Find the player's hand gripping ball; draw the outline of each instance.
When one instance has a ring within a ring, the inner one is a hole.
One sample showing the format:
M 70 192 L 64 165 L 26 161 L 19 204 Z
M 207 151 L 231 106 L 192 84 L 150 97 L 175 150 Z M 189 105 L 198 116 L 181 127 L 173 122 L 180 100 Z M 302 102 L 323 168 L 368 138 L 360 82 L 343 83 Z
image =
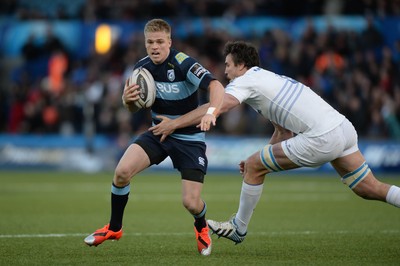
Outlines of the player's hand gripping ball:
M 155 100 L 156 92 L 156 87 L 154 79 L 150 72 L 146 69 L 142 67 L 135 69 L 130 77 L 129 84 L 134 84 L 132 83 L 139 85 L 140 95 L 139 93 L 140 99 L 134 102 L 137 107 L 140 108 L 148 108 L 152 106 Z

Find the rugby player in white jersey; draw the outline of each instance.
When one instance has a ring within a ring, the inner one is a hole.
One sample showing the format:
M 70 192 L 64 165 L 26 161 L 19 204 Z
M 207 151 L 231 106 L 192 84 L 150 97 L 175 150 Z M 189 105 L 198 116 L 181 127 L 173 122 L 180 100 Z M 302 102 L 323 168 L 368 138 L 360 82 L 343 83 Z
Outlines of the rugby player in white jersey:
M 256 48 L 247 43 L 239 41 L 227 43 L 224 49 L 225 63 L 225 74 L 230 81 L 225 90 L 224 102 L 219 114 L 226 112 L 242 103 L 248 104 L 256 111 L 272 122 L 275 130 L 268 144 L 239 164 L 240 171 L 244 177 L 242 186 L 238 211 L 230 220 L 223 222 L 208 220 L 208 224 L 211 230 L 218 235 L 229 239 L 240 244 L 245 238 L 251 217 L 262 193 L 265 174 L 302 167 L 316 167 L 329 162 L 340 176 L 343 183 L 349 187 L 357 195 L 365 199 L 383 201 L 400 208 L 400 187 L 383 183 L 375 178 L 358 147 L 357 133 L 350 121 L 332 107 L 308 87 L 301 83 L 288 77 L 279 75 L 259 67 L 259 57 Z M 163 122 L 149 129 L 156 135 L 162 135 L 162 140 L 176 129 L 198 121 L 202 130 L 208 131 L 211 125 L 201 118 L 209 106 L 205 105 L 173 121 L 165 118 Z

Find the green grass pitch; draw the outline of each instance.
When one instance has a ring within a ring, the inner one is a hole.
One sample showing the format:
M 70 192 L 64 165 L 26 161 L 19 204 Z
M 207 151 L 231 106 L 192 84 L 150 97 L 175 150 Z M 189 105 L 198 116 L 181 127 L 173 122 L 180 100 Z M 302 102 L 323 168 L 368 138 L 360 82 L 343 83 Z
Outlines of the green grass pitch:
M 242 244 L 236 245 L 226 239 L 213 237 L 213 250 L 211 256 L 203 257 L 197 253 L 193 230 L 193 219 L 182 205 L 180 179 L 178 172 L 147 171 L 137 176 L 132 182 L 130 199 L 126 208 L 124 219 L 124 236 L 118 241 L 108 241 L 97 247 L 88 247 L 82 242 L 85 236 L 108 222 L 110 214 L 110 192 L 112 173 L 89 174 L 61 172 L 0 171 L 0 265 L 219 265 L 400 265 L 400 209 L 381 202 L 363 200 L 355 195 L 334 175 L 311 175 L 292 173 L 271 175 L 266 180 L 262 197 L 254 213 L 246 240 Z M 226 221 L 237 209 L 242 178 L 238 173 L 211 172 L 206 177 L 202 195 L 208 206 L 207 218 Z M 400 185 L 400 176 L 388 176 L 380 175 L 380 179 L 389 183 Z

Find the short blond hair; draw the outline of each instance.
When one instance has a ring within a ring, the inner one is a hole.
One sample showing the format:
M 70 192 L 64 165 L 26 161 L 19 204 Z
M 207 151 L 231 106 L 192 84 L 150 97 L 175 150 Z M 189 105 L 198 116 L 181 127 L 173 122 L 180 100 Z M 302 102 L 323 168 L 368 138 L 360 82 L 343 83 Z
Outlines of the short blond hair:
M 149 32 L 162 32 L 160 31 L 167 33 L 170 37 L 171 35 L 171 27 L 165 20 L 161 19 L 153 19 L 149 21 L 145 24 L 144 31 L 145 34 Z

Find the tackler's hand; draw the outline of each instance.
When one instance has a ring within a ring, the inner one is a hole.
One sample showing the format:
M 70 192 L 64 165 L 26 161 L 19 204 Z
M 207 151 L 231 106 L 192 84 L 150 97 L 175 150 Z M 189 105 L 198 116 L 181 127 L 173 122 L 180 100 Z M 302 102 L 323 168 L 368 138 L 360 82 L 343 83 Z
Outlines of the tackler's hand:
M 198 128 L 199 126 L 201 130 L 204 131 L 209 131 L 211 129 L 211 125 L 215 126 L 216 124 L 216 117 L 212 114 L 205 114 L 202 118 L 200 124 L 197 125 Z
M 241 161 L 239 164 L 239 170 L 240 174 L 244 177 L 245 165 L 245 161 Z

